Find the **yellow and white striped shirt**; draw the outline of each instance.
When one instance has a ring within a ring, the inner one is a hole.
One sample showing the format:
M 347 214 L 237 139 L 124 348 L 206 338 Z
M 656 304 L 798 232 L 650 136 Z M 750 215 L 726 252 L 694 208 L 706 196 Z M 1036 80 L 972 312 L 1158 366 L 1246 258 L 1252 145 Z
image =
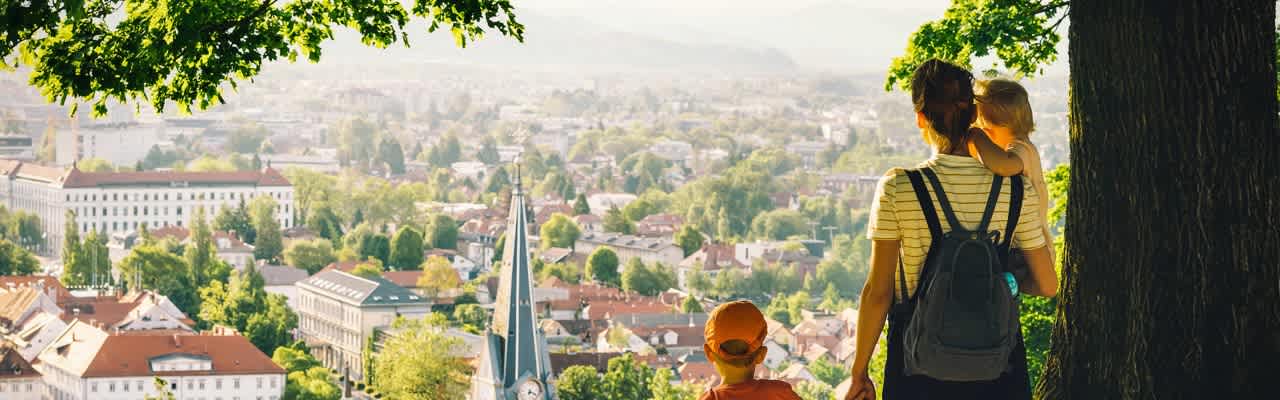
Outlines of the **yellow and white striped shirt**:
M 914 293 L 921 267 L 931 242 L 930 232 L 905 169 L 893 168 L 880 181 L 868 226 L 868 237 L 873 240 L 900 240 L 902 261 L 909 293 Z M 936 174 L 959 221 L 968 229 L 976 229 L 986 205 L 994 175 L 977 160 L 971 157 L 939 154 L 920 165 L 930 167 Z M 1014 247 L 1026 250 L 1037 249 L 1045 245 L 1039 195 L 1028 179 L 1023 179 L 1023 201 L 1014 239 Z M 1004 231 L 1008 222 L 1010 195 L 1010 184 L 1004 183 L 989 225 L 989 230 Z M 943 232 L 952 230 L 934 194 L 932 198 Z M 894 288 L 896 298 L 901 290 L 895 266 Z M 926 177 L 922 177 L 931 194 L 933 190 Z

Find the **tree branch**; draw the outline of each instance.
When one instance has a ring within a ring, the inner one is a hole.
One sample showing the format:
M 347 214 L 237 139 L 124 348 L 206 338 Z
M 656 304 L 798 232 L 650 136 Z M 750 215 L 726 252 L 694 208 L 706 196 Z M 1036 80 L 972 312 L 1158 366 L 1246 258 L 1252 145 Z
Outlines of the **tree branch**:
M 1056 11 L 1056 10 L 1070 5 L 1070 0 L 1064 0 L 1062 1 L 1052 2 L 1041 7 L 1033 11 L 1032 14 L 1033 15 L 1044 13 L 1051 11 Z
M 1069 14 L 1070 13 L 1063 13 L 1047 30 L 1051 32 L 1056 31 L 1056 30 L 1061 23 L 1066 19 Z
M 247 25 L 270 10 L 277 0 L 264 0 L 252 13 L 234 21 L 228 21 L 224 23 L 207 27 L 201 30 L 202 33 L 212 32 L 223 32 L 229 29 L 233 29 L 238 30 Z

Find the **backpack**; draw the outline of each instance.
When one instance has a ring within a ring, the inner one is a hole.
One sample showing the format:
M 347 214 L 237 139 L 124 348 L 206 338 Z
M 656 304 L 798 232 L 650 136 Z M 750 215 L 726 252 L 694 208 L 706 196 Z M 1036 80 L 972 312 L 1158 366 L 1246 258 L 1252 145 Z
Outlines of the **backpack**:
M 1011 196 L 1008 222 L 1002 239 L 1000 232 L 987 230 L 999 196 L 1003 178 L 994 176 L 988 201 L 977 229 L 969 230 L 960 224 L 935 173 L 927 167 L 907 172 L 929 228 L 932 240 L 925 259 L 915 293 L 908 298 L 904 271 L 900 259 L 899 282 L 910 319 L 903 333 L 904 375 L 924 375 L 938 380 L 967 382 L 995 380 L 1009 368 L 1010 356 L 1019 339 L 1019 304 L 1005 278 L 1011 241 L 1021 209 L 1023 188 L 1020 176 L 1011 177 Z M 921 175 L 929 181 L 952 231 L 943 232 Z

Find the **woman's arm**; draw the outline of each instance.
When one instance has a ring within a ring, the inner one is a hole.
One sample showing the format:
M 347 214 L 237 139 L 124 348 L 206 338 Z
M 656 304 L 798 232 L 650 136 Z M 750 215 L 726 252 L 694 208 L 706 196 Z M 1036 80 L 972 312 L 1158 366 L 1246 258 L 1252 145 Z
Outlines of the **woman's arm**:
M 1054 269 L 1048 245 L 1031 250 L 1022 250 L 1027 263 L 1030 277 L 1020 287 L 1022 292 L 1031 295 L 1046 297 L 1055 297 L 1058 287 L 1058 278 Z
M 883 329 L 889 309 L 893 302 L 894 280 L 894 272 L 898 264 L 900 240 L 874 240 L 871 255 L 871 270 L 861 294 L 856 335 L 854 360 L 851 371 L 855 380 L 867 374 L 868 366 Z
M 980 128 L 971 128 L 971 132 L 968 147 L 970 154 L 995 174 L 1008 177 L 1020 174 L 1023 170 L 1023 161 L 1013 152 L 998 147 Z

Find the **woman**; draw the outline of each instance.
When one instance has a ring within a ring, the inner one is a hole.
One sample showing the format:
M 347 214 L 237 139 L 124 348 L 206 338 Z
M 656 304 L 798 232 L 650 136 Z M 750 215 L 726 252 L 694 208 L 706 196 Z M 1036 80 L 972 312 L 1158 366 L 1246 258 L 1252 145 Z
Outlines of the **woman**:
M 906 170 L 895 167 L 881 180 L 868 227 L 868 235 L 873 241 L 870 275 L 862 292 L 850 391 L 845 396 L 846 400 L 875 399 L 875 391 L 867 369 L 892 304 L 912 298 L 933 238 Z M 971 74 L 962 68 L 937 60 L 930 60 L 915 70 L 911 90 L 918 125 L 926 142 L 936 150 L 936 155 L 921 164 L 935 173 L 960 225 L 968 229 L 978 226 L 988 202 L 994 175 L 970 155 L 966 146 L 976 114 Z M 906 375 L 903 366 L 903 329 L 912 316 L 895 313 L 889 329 L 889 359 L 886 364 L 883 394 L 887 400 L 924 399 L 1031 399 L 1026 370 L 1025 353 L 1019 336 L 1012 352 L 1008 369 L 995 380 L 972 382 L 943 381 L 922 375 Z M 1029 277 L 1014 287 L 1027 295 L 1054 296 L 1058 285 L 1038 211 L 1040 200 L 1030 183 L 1023 181 L 1023 196 L 1012 243 L 1026 258 Z M 1004 232 L 1009 217 L 1011 185 L 1004 184 L 989 224 Z M 938 194 L 929 189 L 935 210 L 941 210 Z M 943 218 L 941 232 L 951 232 L 950 224 Z M 904 289 L 894 290 L 900 282 Z

